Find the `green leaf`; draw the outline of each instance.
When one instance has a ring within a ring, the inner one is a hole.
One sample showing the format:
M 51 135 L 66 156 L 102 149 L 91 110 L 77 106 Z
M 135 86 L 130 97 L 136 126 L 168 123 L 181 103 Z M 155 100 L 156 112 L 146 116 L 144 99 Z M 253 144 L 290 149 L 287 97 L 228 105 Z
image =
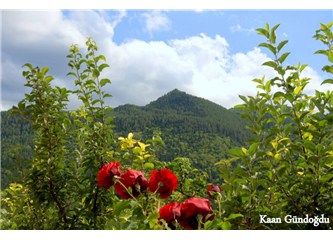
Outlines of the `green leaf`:
M 333 84 L 333 79 L 328 79 L 324 80 L 321 84 L 321 85 L 326 84 Z
M 282 92 L 277 92 L 273 95 L 273 99 L 280 100 L 278 99 L 284 98 L 285 94 Z
M 105 78 L 103 79 L 101 79 L 100 82 L 101 87 L 105 86 L 108 82 L 109 83 L 111 84 L 111 81 L 109 79 Z
M 327 65 L 323 67 L 322 70 L 326 72 L 331 73 L 333 74 L 333 66 L 329 66 Z
M 245 216 L 239 213 L 234 213 L 230 214 L 227 218 L 227 220 L 230 220 L 242 217 L 243 217 Z
M 317 54 L 322 54 L 328 56 L 328 51 L 326 50 L 318 50 L 314 53 Z
M 106 61 L 106 57 L 104 55 L 100 55 L 94 58 L 96 59 L 93 59 L 97 62 L 101 60 Z
M 284 175 L 287 169 L 288 168 L 284 165 L 283 165 L 279 167 L 277 171 L 278 176 L 281 177 L 283 176 L 281 175 Z
M 42 75 L 43 74 L 46 74 L 49 70 L 49 68 L 47 67 L 43 67 L 41 70 Z
M 248 103 L 247 97 L 243 96 L 244 95 L 239 95 L 240 100 L 241 99 L 246 103 Z
M 307 149 L 308 149 L 313 152 L 315 152 L 316 146 L 317 145 L 313 142 L 309 140 L 303 140 L 303 146 Z
M 282 64 L 288 56 L 290 53 L 291 52 L 287 52 L 283 54 L 279 57 L 278 61 Z
M 271 67 L 275 69 L 276 69 L 278 65 L 277 64 L 275 61 L 268 61 L 262 64 L 262 65 Z
M 309 65 L 305 64 L 302 64 L 299 69 L 300 73 L 301 72 Z
M 228 222 L 223 222 L 221 225 L 222 229 L 225 230 L 230 230 L 231 228 L 231 223 L 227 221 Z
M 277 52 L 279 52 L 288 42 L 288 40 L 283 40 L 285 41 L 281 41 L 278 45 L 277 48 Z
M 263 83 L 263 79 L 261 79 L 255 78 L 257 79 L 254 79 L 251 81 L 261 84 Z
M 256 29 L 256 30 L 259 35 L 262 35 L 266 37 L 267 38 L 269 38 L 269 33 L 266 29 L 260 28 Z
M 102 72 L 103 69 L 109 67 L 109 65 L 104 63 L 105 64 L 101 64 L 98 68 L 99 72 Z
M 114 206 L 114 210 L 113 212 L 115 216 L 119 216 L 121 212 L 122 212 L 126 209 L 130 208 L 130 206 L 131 206 L 129 201 L 119 201 L 121 202 L 117 202 Z
M 265 85 L 265 89 L 264 89 L 267 93 L 271 92 L 271 90 L 272 80 L 268 80 L 270 81 L 267 81 Z M 268 96 L 267 98 L 269 98 Z
M 294 100 L 294 96 L 292 94 L 288 93 L 287 94 L 286 92 L 285 97 L 289 102 L 293 102 Z
M 253 155 L 257 149 L 260 144 L 258 141 L 257 143 L 250 144 L 252 145 L 249 147 L 248 153 L 251 155 Z
M 103 98 L 112 97 L 112 95 L 107 93 L 103 95 Z
M 47 84 L 51 82 L 54 78 L 53 76 L 46 76 L 45 79 L 45 81 Z
M 24 64 L 22 67 L 28 67 L 31 71 L 33 68 L 33 66 L 29 63 Z
M 92 75 L 94 78 L 98 78 L 100 74 L 100 73 L 97 69 L 93 69 L 92 74 Z
M 77 74 L 73 72 L 69 72 L 66 76 L 70 76 L 71 75 L 75 77 L 76 78 L 77 78 Z
M 152 169 L 150 170 L 154 169 L 154 164 L 149 162 L 147 162 L 144 164 L 144 168 L 147 169 Z
M 103 101 L 99 99 L 94 99 L 96 100 L 93 100 L 91 104 L 94 105 L 98 103 L 101 103 Z
M 275 33 L 277 28 L 281 25 L 279 24 L 275 25 L 271 30 L 270 36 L 270 40 L 274 45 L 276 42 L 276 33 Z
M 333 180 L 333 174 L 327 174 L 320 177 L 320 182 L 324 183 L 328 182 L 332 182 Z
M 233 155 L 237 157 L 241 157 L 244 156 L 244 155 L 241 149 L 239 148 L 232 148 L 234 149 L 230 149 L 229 152 L 230 155 Z
M 274 54 L 276 54 L 276 49 L 273 45 L 266 43 L 260 43 L 259 45 L 260 47 L 264 47 L 268 49 Z
M 333 52 L 331 51 L 329 51 L 328 54 L 328 59 L 332 64 L 333 62 Z

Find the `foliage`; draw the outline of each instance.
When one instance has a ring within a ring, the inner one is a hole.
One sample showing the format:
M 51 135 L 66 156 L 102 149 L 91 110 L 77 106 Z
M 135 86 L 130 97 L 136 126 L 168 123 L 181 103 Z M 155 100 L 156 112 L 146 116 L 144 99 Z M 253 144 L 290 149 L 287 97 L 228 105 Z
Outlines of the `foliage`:
M 288 215 L 300 217 L 320 217 L 323 213 L 332 223 L 333 209 L 333 161 L 332 110 L 333 98 L 332 91 L 321 92 L 317 90 L 313 96 L 305 91 L 310 79 L 301 77 L 306 65 L 284 65 L 289 53 L 281 52 L 287 41 L 278 42 L 276 32 L 279 26 L 267 26 L 256 30 L 268 40 L 258 45 L 272 52 L 274 58 L 262 64 L 276 71 L 276 76 L 268 81 L 264 78 L 252 80 L 257 84 L 258 92 L 255 96 L 239 96 L 245 102 L 229 115 L 216 114 L 212 119 L 220 122 L 214 126 L 214 121 L 207 125 L 212 131 L 230 128 L 227 134 L 228 138 L 220 140 L 228 147 L 238 123 L 230 124 L 240 110 L 247 122 L 251 137 L 247 145 L 233 149 L 219 158 L 227 158 L 216 163 L 203 157 L 212 150 L 208 146 L 218 147 L 218 135 L 194 146 L 198 149 L 203 142 L 207 152 L 192 151 L 190 156 L 202 157 L 206 163 L 193 162 L 184 156 L 164 160 L 162 148 L 165 144 L 161 137 L 161 132 L 152 128 L 153 138 L 141 138 L 142 131 L 135 135 L 130 131 L 117 138 L 113 131 L 111 108 L 105 105 L 105 99 L 111 96 L 104 89 L 112 82 L 101 73 L 107 66 L 104 55 L 99 55 L 96 43 L 90 37 L 86 43 L 86 54 L 82 53 L 77 45 L 73 45 L 68 56 L 71 70 L 68 75 L 74 77 L 76 89 L 72 90 L 52 86 L 53 77 L 48 75 L 48 68 L 38 68 L 26 63 L 23 73 L 31 92 L 11 111 L 27 119 L 34 131 L 34 146 L 30 169 L 23 163 L 20 167 L 21 178 L 1 192 L 1 228 L 7 229 L 225 229 L 330 229 L 330 224 L 296 223 L 292 224 L 284 222 L 277 224 L 271 221 L 265 221 L 261 216 L 277 219 Z M 206 115 L 217 110 L 217 106 L 209 104 L 175 90 L 143 108 L 126 106 L 137 112 L 145 112 L 146 119 L 141 122 L 148 125 L 161 121 L 166 125 L 173 123 L 166 135 L 194 140 L 202 136 L 201 123 L 209 118 L 196 119 L 196 114 Z M 322 25 L 314 37 L 326 45 L 328 49 L 316 51 L 327 57 L 329 62 L 333 63 L 332 34 L 332 23 Z M 201 170 L 209 164 L 221 173 L 214 185 L 208 181 L 209 175 Z M 67 112 L 66 105 L 69 94 L 77 96 L 82 105 L 76 110 Z M 186 121 L 192 123 L 184 134 L 174 134 L 177 124 Z M 159 115 L 163 105 L 170 114 L 170 119 L 154 118 L 154 114 Z M 122 115 L 125 126 L 132 122 L 130 118 L 138 118 L 134 115 Z M 323 66 L 323 72 L 332 73 L 332 65 Z M 180 141 L 178 148 L 187 152 L 187 146 Z M 226 123 L 221 123 L 222 115 L 231 117 Z M 188 133 L 199 128 L 192 139 Z M 333 84 L 332 79 L 327 79 L 322 84 Z M 176 115 L 184 111 L 183 119 Z
M 249 147 L 233 149 L 229 152 L 235 157 L 219 163 L 221 174 L 225 182 L 223 204 L 227 213 L 231 213 L 238 209 L 245 217 L 239 220 L 237 228 L 254 229 L 296 229 L 329 228 L 329 224 L 316 227 L 311 224 L 269 224 L 260 223 L 259 215 L 265 215 L 275 218 L 288 215 L 303 217 L 307 214 L 312 217 L 324 214 L 332 219 L 333 179 L 332 110 L 333 98 L 332 91 L 322 92 L 316 90 L 313 96 L 307 94 L 305 89 L 311 79 L 300 76 L 306 65 L 291 66 L 283 64 L 289 54 L 280 52 L 288 41 L 276 42 L 276 35 L 277 25 L 272 28 L 267 24 L 265 28 L 257 29 L 258 33 L 266 37 L 267 41 L 258 45 L 266 48 L 272 53 L 273 59 L 262 64 L 275 70 L 277 76 L 270 80 L 260 79 L 253 79 L 259 90 L 256 96 L 240 96 L 245 104 L 237 106 L 243 110 L 243 115 L 251 123 L 248 127 L 254 136 L 250 141 Z M 315 37 L 327 45 L 328 50 L 316 52 L 325 54 L 331 63 L 333 61 L 329 57 L 332 53 L 332 37 L 331 24 L 322 25 Z M 329 79 L 322 83 L 330 83 Z M 330 70 L 327 66 L 323 70 Z M 234 169 L 234 162 L 238 163 Z

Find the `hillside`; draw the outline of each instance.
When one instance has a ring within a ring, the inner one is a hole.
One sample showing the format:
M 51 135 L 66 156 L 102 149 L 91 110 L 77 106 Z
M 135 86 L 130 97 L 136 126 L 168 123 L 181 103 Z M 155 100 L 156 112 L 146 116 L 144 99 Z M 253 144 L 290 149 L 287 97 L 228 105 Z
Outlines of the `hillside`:
M 165 143 L 165 148 L 158 155 L 162 161 L 170 161 L 178 156 L 186 157 L 190 158 L 194 166 L 204 170 L 211 176 L 211 180 L 218 179 L 218 171 L 214 165 L 214 163 L 228 156 L 227 153 L 230 148 L 242 145 L 249 136 L 249 132 L 245 129 L 246 121 L 240 117 L 240 113 L 231 109 L 229 110 L 208 100 L 193 96 L 181 91 L 175 89 L 145 106 L 141 107 L 133 105 L 124 105 L 114 109 L 116 132 L 121 135 L 125 135 L 129 132 L 134 132 L 142 138 L 147 139 L 151 137 L 154 131 L 159 130 L 162 134 L 161 136 Z
M 206 171 L 211 177 L 212 181 L 218 179 L 218 172 L 214 163 L 226 157 L 229 149 L 236 146 L 242 145 L 249 135 L 245 128 L 245 122 L 237 111 L 227 109 L 210 101 L 190 95 L 184 92 L 175 89 L 145 106 L 141 107 L 129 104 L 117 107 L 112 111 L 115 117 L 113 123 L 115 127 L 114 131 L 115 137 L 120 136 L 126 136 L 130 132 L 134 132 L 136 138 L 140 138 L 144 141 L 151 138 L 156 131 L 160 132 L 166 146 L 157 154 L 160 159 L 166 161 L 171 161 L 178 156 L 190 158 L 194 166 Z M 33 133 L 28 123 L 20 121 L 19 117 L 15 117 L 9 116 L 7 112 L 1 112 L 1 126 L 2 150 L 1 154 L 2 162 L 2 189 L 12 180 L 20 177 L 16 174 L 12 175 L 12 172 L 18 172 L 19 168 L 23 168 L 30 163 L 28 159 L 32 157 L 31 150 L 33 145 L 32 136 Z
M 248 133 L 245 129 L 245 120 L 241 118 L 240 113 L 231 109 L 229 110 L 217 104 L 202 98 L 196 97 L 175 89 L 154 101 L 143 107 L 139 107 L 134 105 L 126 105 L 120 106 L 114 109 L 116 130 L 119 132 L 139 131 L 140 132 L 153 128 L 160 128 L 164 133 L 163 129 L 169 129 L 173 133 L 191 133 L 202 132 L 223 137 L 229 137 L 234 143 L 242 144 L 247 137 L 248 139 Z

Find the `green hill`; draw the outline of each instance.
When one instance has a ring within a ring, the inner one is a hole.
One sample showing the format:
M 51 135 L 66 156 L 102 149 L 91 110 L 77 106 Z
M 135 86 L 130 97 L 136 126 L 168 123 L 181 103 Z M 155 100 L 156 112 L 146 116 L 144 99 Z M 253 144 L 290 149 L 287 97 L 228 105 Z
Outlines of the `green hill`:
M 114 109 L 115 118 L 114 123 L 115 123 L 117 132 L 125 132 L 133 131 L 146 132 L 147 129 L 158 128 L 164 133 L 163 129 L 170 130 L 173 134 L 188 133 L 194 134 L 198 132 L 202 132 L 222 137 L 230 138 L 234 143 L 243 144 L 244 140 L 248 138 L 249 134 L 245 129 L 244 125 L 246 124 L 245 120 L 241 118 L 240 113 L 232 109 L 229 110 L 219 105 L 205 99 L 193 96 L 181 91 L 175 89 L 147 105 L 143 107 L 139 107 L 134 105 L 126 105 L 120 106 Z
M 120 106 L 114 109 L 116 132 L 122 135 L 126 135 L 129 132 L 137 133 L 142 139 L 146 139 L 152 136 L 154 131 L 159 130 L 165 143 L 165 148 L 158 155 L 161 160 L 170 161 L 178 156 L 187 157 L 191 159 L 193 165 L 208 172 L 212 180 L 218 179 L 218 172 L 214 164 L 218 161 L 228 156 L 227 153 L 230 148 L 241 145 L 249 138 L 249 133 L 245 128 L 246 122 L 241 117 L 239 112 L 232 109 L 229 110 L 208 100 L 193 96 L 176 89 L 168 93 L 147 105 L 142 107 L 131 105 L 126 105 Z
M 127 136 L 128 132 L 133 132 L 136 138 L 142 139 L 144 141 L 151 138 L 156 131 L 160 132 L 166 147 L 156 154 L 162 161 L 171 161 L 176 157 L 189 157 L 194 166 L 205 171 L 209 174 L 212 181 L 218 180 L 218 172 L 214 164 L 218 161 L 228 156 L 227 153 L 230 148 L 241 145 L 250 136 L 245 127 L 246 122 L 240 117 L 240 113 L 232 109 L 227 109 L 219 105 L 205 99 L 193 96 L 176 89 L 143 107 L 127 104 L 113 109 L 114 118 L 113 123 L 115 127 L 114 131 L 115 137 L 120 136 Z M 23 168 L 28 165 L 32 156 L 31 151 L 33 145 L 32 136 L 33 132 L 30 127 L 29 123 L 20 121 L 20 118 L 11 116 L 6 112 L 1 112 L 1 129 L 2 127 L 1 135 L 2 141 L 1 162 L 2 166 L 1 170 L 2 188 L 6 187 L 8 183 L 19 178 L 19 168 Z

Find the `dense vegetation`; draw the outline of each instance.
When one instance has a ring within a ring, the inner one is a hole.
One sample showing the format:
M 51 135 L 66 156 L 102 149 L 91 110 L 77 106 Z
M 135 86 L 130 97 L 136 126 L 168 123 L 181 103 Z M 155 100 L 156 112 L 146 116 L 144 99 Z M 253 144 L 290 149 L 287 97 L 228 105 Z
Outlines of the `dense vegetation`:
M 131 105 L 124 105 L 113 109 L 112 114 L 113 118 L 112 123 L 114 127 L 113 137 L 126 136 L 129 132 L 133 132 L 135 136 L 143 141 L 149 140 L 153 135 L 159 135 L 165 144 L 155 153 L 159 159 L 163 161 L 171 161 L 177 157 L 185 157 L 189 158 L 193 166 L 207 172 L 210 181 L 218 181 L 219 175 L 218 169 L 213 165 L 217 162 L 228 157 L 228 150 L 234 147 L 244 144 L 246 139 L 248 139 L 250 134 L 245 127 L 246 122 L 235 109 L 228 110 L 216 104 L 204 99 L 198 98 L 177 90 L 173 91 L 143 107 Z M 14 167 L 17 167 L 17 160 L 23 161 L 26 169 L 29 165 L 33 148 L 33 132 L 30 124 L 21 117 L 17 116 L 10 116 L 9 112 L 2 112 L 2 138 L 4 143 L 2 147 L 2 189 L 6 188 L 11 182 L 18 181 L 20 176 L 18 171 L 9 167 L 10 162 Z M 19 146 L 27 148 L 25 151 L 17 151 Z M 18 153 L 22 154 L 19 159 Z
M 229 111 L 207 101 L 190 96 L 176 90 L 144 107 L 128 106 L 119 107 L 112 116 L 111 108 L 105 105 L 105 101 L 110 95 L 104 91 L 104 86 L 111 83 L 109 79 L 100 78 L 102 70 L 107 67 L 105 56 L 97 54 L 97 44 L 91 39 L 87 39 L 85 55 L 74 44 L 68 56 L 71 70 L 68 75 L 74 78 L 76 89 L 72 91 L 64 88 L 52 87 L 53 76 L 47 75 L 48 67 L 40 68 L 27 64 L 23 75 L 30 93 L 10 111 L 29 121 L 33 132 L 33 155 L 30 160 L 16 166 L 21 176 L 1 193 L 1 228 L 6 229 L 330 229 L 333 221 L 333 91 L 316 91 L 314 95 L 306 95 L 306 87 L 311 79 L 300 77 L 306 65 L 285 65 L 285 61 L 290 53 L 281 51 L 288 41 L 277 42 L 276 31 L 280 25 L 271 27 L 267 24 L 256 31 L 267 40 L 258 45 L 268 49 L 273 58 L 262 64 L 275 70 L 276 76 L 272 79 L 254 79 L 259 92 L 254 96 L 240 96 L 244 103 Z M 333 74 L 333 36 L 332 23 L 322 24 L 313 37 L 323 43 L 326 49 L 315 52 L 327 57 L 330 65 L 323 66 L 323 72 Z M 66 108 L 69 94 L 76 94 L 81 101 L 81 106 L 76 110 L 69 112 Z M 211 184 L 203 169 L 214 175 L 213 169 L 206 167 L 216 161 L 215 154 L 221 154 L 220 161 L 212 165 L 219 170 L 219 178 L 214 178 L 215 184 Z M 243 122 L 236 117 L 240 110 L 252 137 L 246 143 L 242 141 L 248 134 L 238 128 Z M 201 138 L 208 139 L 190 146 L 196 148 L 189 153 L 186 141 L 193 142 Z M 163 142 L 162 137 L 179 140 L 178 146 Z M 181 151 L 180 156 L 187 154 L 193 159 L 172 156 L 169 151 Z M 112 121 L 116 123 L 121 138 L 114 132 Z M 225 155 L 224 150 L 235 144 L 242 145 L 231 149 Z M 14 157 L 19 159 L 25 154 L 17 150 Z M 333 79 L 326 79 L 322 84 L 333 84 Z M 26 125 L 22 125 L 19 132 L 24 134 Z M 211 163 L 206 158 L 210 153 L 212 157 Z M 146 134 L 153 133 L 150 140 Z M 223 150 L 214 151 L 215 147 Z M 131 120 L 140 117 L 139 121 Z

